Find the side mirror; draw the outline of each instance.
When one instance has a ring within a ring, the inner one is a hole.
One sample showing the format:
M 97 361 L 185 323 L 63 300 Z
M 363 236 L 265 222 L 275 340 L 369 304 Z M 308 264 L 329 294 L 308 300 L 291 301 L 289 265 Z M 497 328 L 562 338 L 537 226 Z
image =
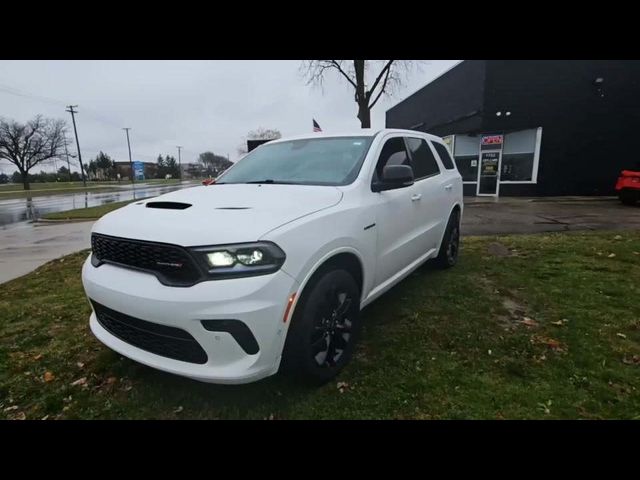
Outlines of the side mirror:
M 378 192 L 408 187 L 414 183 L 414 174 L 411 166 L 407 165 L 388 165 L 383 168 L 382 177 L 379 181 L 373 184 L 373 191 Z

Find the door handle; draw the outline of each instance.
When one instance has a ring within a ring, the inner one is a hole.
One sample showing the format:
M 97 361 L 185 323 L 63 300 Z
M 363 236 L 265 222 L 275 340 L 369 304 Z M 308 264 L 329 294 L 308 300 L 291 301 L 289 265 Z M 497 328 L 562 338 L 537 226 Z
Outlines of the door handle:
M 446 189 L 444 190 L 451 191 L 452 189 L 452 185 L 450 184 L 448 186 L 447 184 L 444 188 Z
M 415 194 L 411 196 L 411 200 L 414 201 L 419 201 L 421 199 L 422 195 L 420 194 Z

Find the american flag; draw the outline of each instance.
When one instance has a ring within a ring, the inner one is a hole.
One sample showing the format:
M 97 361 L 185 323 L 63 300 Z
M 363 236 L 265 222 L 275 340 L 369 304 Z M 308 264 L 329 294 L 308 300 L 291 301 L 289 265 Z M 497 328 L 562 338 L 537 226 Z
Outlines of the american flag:
M 313 132 L 322 132 L 322 130 L 319 125 L 315 119 L 313 119 Z

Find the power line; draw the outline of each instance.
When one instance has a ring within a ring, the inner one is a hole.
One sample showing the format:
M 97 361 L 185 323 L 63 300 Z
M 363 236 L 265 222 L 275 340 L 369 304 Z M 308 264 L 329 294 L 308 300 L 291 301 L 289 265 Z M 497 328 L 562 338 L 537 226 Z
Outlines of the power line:
M 65 102 L 51 97 L 36 95 L 17 88 L 6 85 L 0 84 L 0 91 L 13 95 L 25 98 L 29 98 L 53 105 L 70 107 Z M 83 107 L 84 116 L 99 122 L 117 128 L 121 128 L 119 124 L 103 116 L 90 108 Z M 137 137 L 151 143 L 158 143 L 162 145 L 168 145 L 167 141 L 157 139 L 143 133 L 137 132 Z M 137 156 L 156 159 L 156 155 L 144 154 L 137 153 Z M 196 156 L 200 153 L 184 148 L 184 151 Z M 86 152 L 99 153 L 97 150 L 91 150 L 85 149 Z M 82 173 L 84 177 L 84 171 Z

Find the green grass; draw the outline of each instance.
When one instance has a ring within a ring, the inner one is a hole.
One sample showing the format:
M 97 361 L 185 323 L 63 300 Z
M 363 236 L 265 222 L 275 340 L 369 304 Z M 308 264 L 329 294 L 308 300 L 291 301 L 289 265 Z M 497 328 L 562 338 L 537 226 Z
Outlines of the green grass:
M 121 357 L 98 342 L 88 330 L 89 307 L 81 287 L 80 268 L 87 251 L 51 262 L 33 273 L 0 286 L 0 418 L 232 418 L 319 419 L 323 418 L 398 419 L 640 418 L 640 232 L 582 233 L 466 238 L 458 267 L 444 272 L 423 267 L 362 312 L 366 327 L 353 360 L 338 379 L 320 388 L 308 388 L 280 375 L 254 384 L 238 386 L 208 385 L 163 373 Z M 509 256 L 494 256 L 493 241 L 508 247 Z M 85 386 L 71 384 L 85 378 Z
M 41 218 L 47 220 L 94 220 L 99 218 L 105 214 L 131 203 L 143 200 L 146 198 L 140 198 L 124 201 L 107 203 L 102 205 L 92 207 L 75 209 L 66 211 L 49 213 L 42 216 Z

